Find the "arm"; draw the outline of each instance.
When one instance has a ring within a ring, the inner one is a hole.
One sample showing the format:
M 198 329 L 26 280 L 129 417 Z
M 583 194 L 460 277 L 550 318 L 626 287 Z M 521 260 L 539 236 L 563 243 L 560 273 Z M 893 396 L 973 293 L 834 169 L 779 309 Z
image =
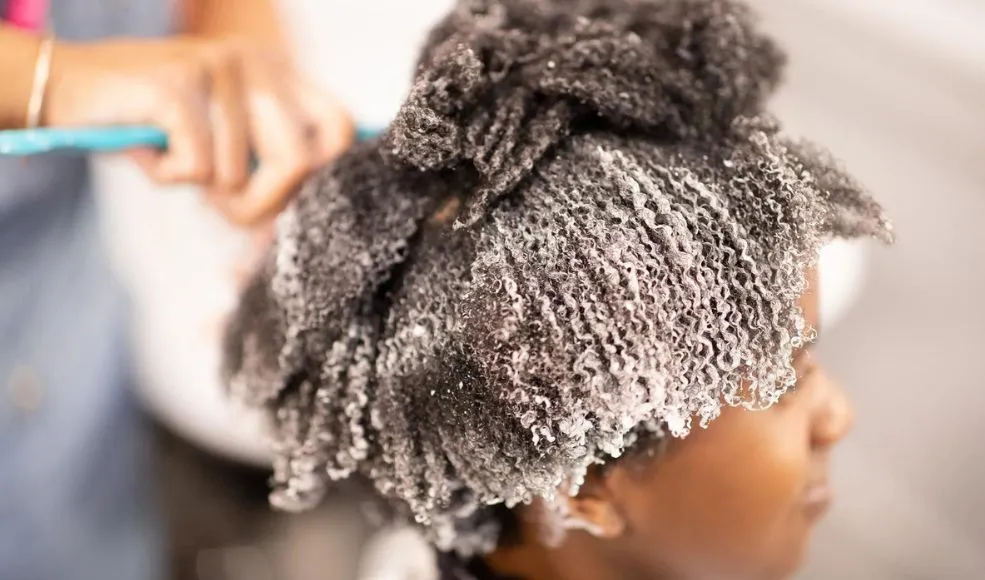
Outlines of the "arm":
M 343 150 L 351 136 L 351 124 L 340 105 L 297 74 L 285 57 L 283 34 L 273 0 L 183 0 L 185 33 L 168 39 L 114 39 L 85 43 L 55 43 L 50 74 L 41 105 L 41 124 L 55 127 L 126 125 L 153 125 L 167 132 L 169 141 L 167 150 L 136 150 L 131 155 L 152 178 L 163 184 L 192 183 L 206 187 L 210 200 L 233 222 L 240 225 L 264 224 L 280 209 L 304 177 Z M 0 129 L 21 127 L 25 124 L 41 39 L 0 25 Z M 262 160 L 254 172 L 250 166 L 251 153 Z
M 286 52 L 287 44 L 278 12 L 272 0 L 181 0 L 182 28 L 189 35 L 213 38 L 241 37 L 255 43 Z M 0 23 L 0 79 L 5 79 L 0 85 L 0 130 L 21 128 L 25 123 L 40 42 L 39 36 Z
M 0 130 L 24 127 L 33 80 L 36 60 L 40 45 L 39 37 L 0 23 L 0 79 L 4 79 L 0 84 Z

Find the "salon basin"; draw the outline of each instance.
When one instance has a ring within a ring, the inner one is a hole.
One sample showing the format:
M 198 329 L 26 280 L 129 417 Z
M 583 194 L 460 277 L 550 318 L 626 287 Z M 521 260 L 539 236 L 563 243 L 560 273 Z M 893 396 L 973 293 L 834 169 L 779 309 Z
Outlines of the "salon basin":
M 248 246 L 248 237 L 227 225 L 219 215 L 204 205 L 196 190 L 186 187 L 161 188 L 153 184 L 125 159 L 105 158 L 94 162 L 94 179 L 106 243 L 116 272 L 131 295 L 132 319 L 131 329 L 139 394 L 149 411 L 172 430 L 209 451 L 236 461 L 260 466 L 269 464 L 271 454 L 263 436 L 264 422 L 260 414 L 227 397 L 219 378 L 220 351 L 219 346 L 223 317 L 236 306 L 236 269 Z
M 264 436 L 264 417 L 226 396 L 219 379 L 219 342 L 223 319 L 236 305 L 236 269 L 247 248 L 247 236 L 231 228 L 201 202 L 193 188 L 157 188 L 123 159 L 98 159 L 95 164 L 95 177 L 106 241 L 118 275 L 131 294 L 133 310 L 132 330 L 140 394 L 150 412 L 180 435 L 214 453 L 236 461 L 257 465 L 269 465 L 271 454 Z M 863 285 L 866 261 L 866 243 L 838 241 L 824 248 L 821 260 L 822 322 L 828 329 L 845 315 Z

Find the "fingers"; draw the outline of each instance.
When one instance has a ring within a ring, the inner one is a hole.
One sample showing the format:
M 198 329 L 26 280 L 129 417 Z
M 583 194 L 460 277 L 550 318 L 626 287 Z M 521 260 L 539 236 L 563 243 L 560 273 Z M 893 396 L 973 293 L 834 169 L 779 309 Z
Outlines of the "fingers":
M 196 62 L 181 61 L 180 72 L 175 73 L 160 92 L 159 109 L 156 120 L 168 134 L 169 142 L 168 151 L 139 150 L 130 155 L 154 180 L 166 184 L 186 183 L 204 186 L 215 195 L 231 195 L 246 185 L 250 169 L 250 154 L 248 116 L 238 57 L 234 51 L 220 45 L 200 50 Z
M 219 49 L 213 57 L 211 86 L 210 115 L 212 134 L 213 155 L 212 190 L 219 195 L 232 193 L 244 187 L 249 176 L 250 166 L 250 139 L 247 120 L 248 112 L 244 99 L 240 67 L 238 60 L 231 51 Z
M 283 67 L 270 66 L 271 61 L 255 58 L 247 67 L 244 86 L 249 96 L 249 124 L 254 153 L 261 161 L 242 193 L 234 199 L 223 200 L 220 207 L 229 218 L 239 225 L 252 225 L 271 218 L 281 211 L 302 182 L 310 173 L 336 157 L 350 145 L 355 133 L 353 124 L 344 109 L 335 101 L 313 86 L 292 74 L 283 75 Z
M 169 142 L 167 150 L 156 155 L 138 155 L 136 159 L 153 179 L 164 184 L 183 183 L 207 183 L 212 180 L 214 167 L 212 133 L 210 125 L 209 96 L 212 82 L 210 71 L 200 65 L 185 63 L 173 74 L 173 79 L 166 89 L 161 91 L 160 111 L 157 120 L 168 134 Z
M 267 85 L 265 90 L 259 82 L 248 86 L 251 93 L 250 127 L 255 153 L 261 161 L 244 191 L 238 197 L 219 200 L 217 204 L 229 220 L 239 225 L 252 226 L 271 219 L 284 208 L 301 183 L 310 173 L 336 157 L 350 145 L 355 136 L 355 127 L 345 110 L 336 102 L 312 86 L 295 77 L 286 84 Z
M 353 121 L 343 106 L 337 101 L 326 94 L 311 83 L 299 78 L 294 78 L 294 85 L 299 101 L 310 121 L 314 133 L 313 137 L 316 158 L 322 163 L 330 161 L 336 157 L 350 146 L 354 140 L 356 131 Z
M 209 200 L 234 224 L 251 227 L 270 219 L 281 211 L 300 184 L 312 171 L 333 159 L 348 147 L 354 137 L 354 126 L 342 107 L 311 84 L 299 79 L 282 60 L 237 44 L 200 46 L 197 54 L 179 63 L 180 70 L 160 92 L 160 105 L 152 120 L 168 132 L 169 146 L 165 153 L 146 150 L 132 152 L 132 157 L 155 180 L 162 183 L 191 183 L 203 186 L 209 193 Z M 260 164 L 251 171 L 251 157 L 256 158 Z
M 250 226 L 267 219 L 279 212 L 302 180 L 311 172 L 317 160 L 311 141 L 311 129 L 295 92 L 290 90 L 274 69 L 247 66 L 245 89 L 247 93 L 249 112 L 247 124 L 254 153 L 260 161 L 243 190 L 236 195 L 219 201 L 220 209 L 236 224 Z

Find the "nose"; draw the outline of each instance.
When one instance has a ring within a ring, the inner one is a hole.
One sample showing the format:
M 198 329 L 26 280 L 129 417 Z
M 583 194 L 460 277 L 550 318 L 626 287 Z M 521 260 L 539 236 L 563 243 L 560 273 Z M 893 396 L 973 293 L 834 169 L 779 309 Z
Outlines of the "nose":
M 817 394 L 812 422 L 812 441 L 815 446 L 822 447 L 831 447 L 843 439 L 851 429 L 854 422 L 854 409 L 850 399 L 841 386 L 822 371 L 819 371 Z

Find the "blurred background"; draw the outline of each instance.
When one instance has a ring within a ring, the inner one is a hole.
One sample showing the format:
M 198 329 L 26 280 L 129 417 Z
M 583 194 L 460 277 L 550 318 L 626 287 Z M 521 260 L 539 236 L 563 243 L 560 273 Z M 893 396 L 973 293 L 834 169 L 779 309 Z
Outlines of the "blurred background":
M 839 500 L 820 530 L 802 580 L 980 580 L 985 572 L 985 377 L 981 370 L 985 310 L 980 305 L 985 292 L 985 118 L 985 0 L 751 0 L 790 55 L 787 81 L 774 106 L 791 133 L 806 135 L 831 149 L 883 202 L 896 225 L 898 243 L 893 249 L 856 245 L 830 250 L 826 322 L 820 355 L 854 398 L 858 413 L 856 429 L 837 455 L 834 475 Z M 137 315 L 134 322 L 142 400 L 158 425 L 155 452 L 169 522 L 175 580 L 345 580 L 353 577 L 368 535 L 357 508 L 356 490 L 343 490 L 316 512 L 290 517 L 270 513 L 266 503 L 266 453 L 259 418 L 223 399 L 215 375 L 217 353 L 210 328 L 236 299 L 229 271 L 244 241 L 198 205 L 193 191 L 175 189 L 164 196 L 124 162 L 100 158 L 96 178 L 106 238 L 117 270 L 132 292 Z M 404 2 L 281 0 L 281 7 L 304 70 L 346 102 L 361 125 L 383 126 L 404 97 L 417 47 L 430 24 L 448 9 L 449 0 L 416 0 Z M 388 552 L 390 559 L 414 556 L 412 542 L 404 553 Z M 153 225 L 132 215 L 162 215 Z
M 835 474 L 839 497 L 831 516 L 822 527 L 804 579 L 969 579 L 985 577 L 985 422 L 985 381 L 979 368 L 985 314 L 980 306 L 985 286 L 985 231 L 981 226 L 985 206 L 985 54 L 985 3 L 975 0 L 866 0 L 767 0 L 759 3 L 770 26 L 790 52 L 789 82 L 775 106 L 792 130 L 808 135 L 832 149 L 886 206 L 896 225 L 898 246 L 872 252 L 863 292 L 843 320 L 823 336 L 820 353 L 854 397 L 858 413 L 855 431 L 838 452 Z

